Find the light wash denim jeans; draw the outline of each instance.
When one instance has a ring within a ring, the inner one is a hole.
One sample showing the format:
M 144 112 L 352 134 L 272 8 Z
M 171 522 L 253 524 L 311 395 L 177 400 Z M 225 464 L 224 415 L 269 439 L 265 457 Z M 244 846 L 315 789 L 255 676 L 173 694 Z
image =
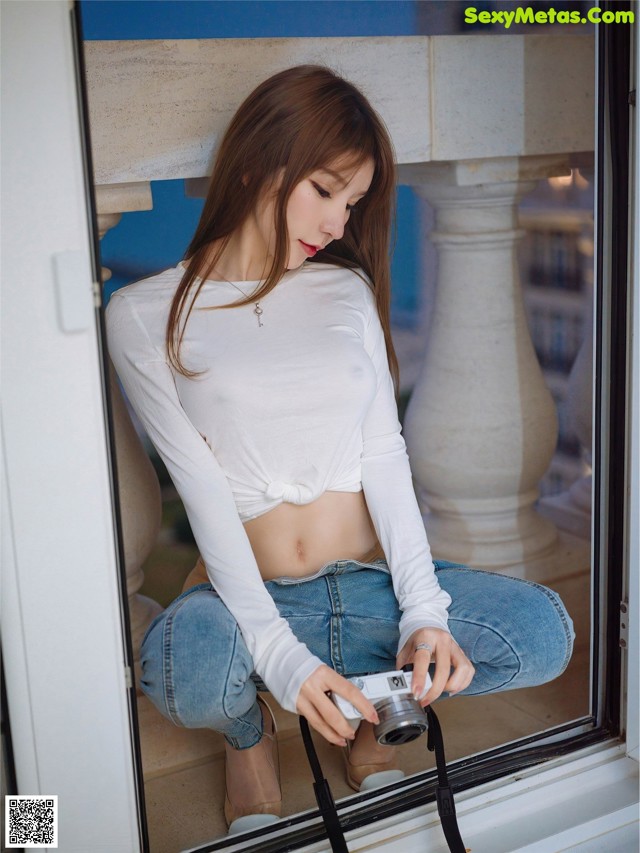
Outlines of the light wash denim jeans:
M 253 670 L 253 663 L 234 618 L 208 582 L 185 591 L 151 622 L 141 648 L 142 674 L 141 687 L 161 713 L 178 725 L 193 728 L 210 728 L 222 733 L 233 747 L 241 749 L 253 746 L 262 736 L 262 715 L 256 700 L 256 689 L 265 689 Z M 436 560 L 437 580 L 453 599 L 449 612 L 449 629 L 476 669 L 472 683 L 458 695 L 475 695 L 542 684 L 560 675 L 570 660 L 574 636 L 572 622 L 557 594 L 538 584 Z M 368 564 L 350 560 L 332 562 L 313 575 L 303 579 L 282 577 L 265 583 L 282 616 L 286 618 L 296 636 L 317 656 L 345 677 L 395 668 L 400 612 L 393 590 L 387 563 L 381 560 Z

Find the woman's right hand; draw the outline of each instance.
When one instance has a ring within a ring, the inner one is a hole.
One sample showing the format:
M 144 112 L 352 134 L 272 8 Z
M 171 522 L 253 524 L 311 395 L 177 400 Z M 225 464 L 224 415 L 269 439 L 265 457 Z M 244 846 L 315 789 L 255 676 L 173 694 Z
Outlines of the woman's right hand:
M 351 703 L 362 714 L 363 718 L 375 724 L 379 722 L 377 713 L 373 705 L 355 685 L 326 665 L 321 665 L 303 683 L 300 689 L 296 705 L 298 713 L 306 718 L 310 725 L 331 743 L 345 747 L 347 740 L 354 739 L 355 731 L 331 699 L 326 695 L 328 691 L 336 693 Z

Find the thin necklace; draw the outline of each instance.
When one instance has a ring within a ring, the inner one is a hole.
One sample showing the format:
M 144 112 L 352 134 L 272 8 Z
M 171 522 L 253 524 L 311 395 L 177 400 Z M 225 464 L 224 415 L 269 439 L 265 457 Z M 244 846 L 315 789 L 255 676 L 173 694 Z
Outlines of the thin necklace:
M 261 319 L 261 315 L 264 313 L 262 308 L 261 308 L 258 300 L 254 304 L 254 309 L 253 313 L 256 315 L 258 322 L 258 326 L 261 327 L 264 325 Z M 231 285 L 238 290 L 245 299 L 247 298 L 247 295 L 233 282 L 224 277 L 218 270 L 214 268 L 214 270 L 217 274 L 221 276 L 224 281 Z

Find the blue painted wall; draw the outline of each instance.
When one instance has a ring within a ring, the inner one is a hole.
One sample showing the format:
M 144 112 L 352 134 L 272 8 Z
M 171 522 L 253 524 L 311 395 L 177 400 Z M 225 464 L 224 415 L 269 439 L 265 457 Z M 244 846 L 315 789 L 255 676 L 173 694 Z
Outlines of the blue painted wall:
M 410 35 L 418 33 L 418 3 L 411 0 L 237 0 L 97 0 L 82 0 L 80 7 L 84 39 L 90 40 L 137 39 L 291 37 Z M 108 232 L 101 244 L 102 264 L 112 270 L 113 276 L 106 286 L 106 297 L 120 286 L 175 264 L 181 259 L 197 224 L 203 201 L 185 197 L 183 181 L 152 182 L 153 211 L 124 214 L 120 224 Z M 420 213 L 418 201 L 409 187 L 399 187 L 398 192 L 398 230 L 392 266 L 393 279 L 392 308 L 394 323 L 410 327 L 417 315 L 420 291 L 419 281 Z
M 85 39 L 121 39 L 296 37 L 405 35 L 416 34 L 416 3 L 411 0 L 261 0 L 154 0 L 82 0 L 81 7 Z

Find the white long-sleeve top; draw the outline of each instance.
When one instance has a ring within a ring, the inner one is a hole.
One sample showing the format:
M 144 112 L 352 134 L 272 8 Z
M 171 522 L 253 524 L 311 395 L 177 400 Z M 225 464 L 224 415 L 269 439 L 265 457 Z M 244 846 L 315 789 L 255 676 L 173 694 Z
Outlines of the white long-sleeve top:
M 371 289 L 356 272 L 332 265 L 313 263 L 289 272 L 261 302 L 263 325 L 259 327 L 253 304 L 222 310 L 201 310 L 236 301 L 241 295 L 230 282 L 205 281 L 187 323 L 181 350 L 183 365 L 205 373 L 192 380 L 175 371 L 166 358 L 165 333 L 171 301 L 185 270 L 181 265 L 122 288 L 112 295 L 106 313 L 109 352 L 128 398 L 164 462 L 184 504 L 199 551 L 214 589 L 237 621 L 258 674 L 285 710 L 295 711 L 300 686 L 322 662 L 298 641 L 265 588 L 243 524 L 285 501 L 307 505 L 326 491 L 364 492 L 371 518 L 391 571 L 394 590 L 401 609 L 399 650 L 418 627 L 447 628 L 448 595 L 438 584 L 423 523 L 414 492 L 405 444 L 401 434 L 383 334 Z M 259 283 L 243 281 L 236 286 L 248 296 Z

